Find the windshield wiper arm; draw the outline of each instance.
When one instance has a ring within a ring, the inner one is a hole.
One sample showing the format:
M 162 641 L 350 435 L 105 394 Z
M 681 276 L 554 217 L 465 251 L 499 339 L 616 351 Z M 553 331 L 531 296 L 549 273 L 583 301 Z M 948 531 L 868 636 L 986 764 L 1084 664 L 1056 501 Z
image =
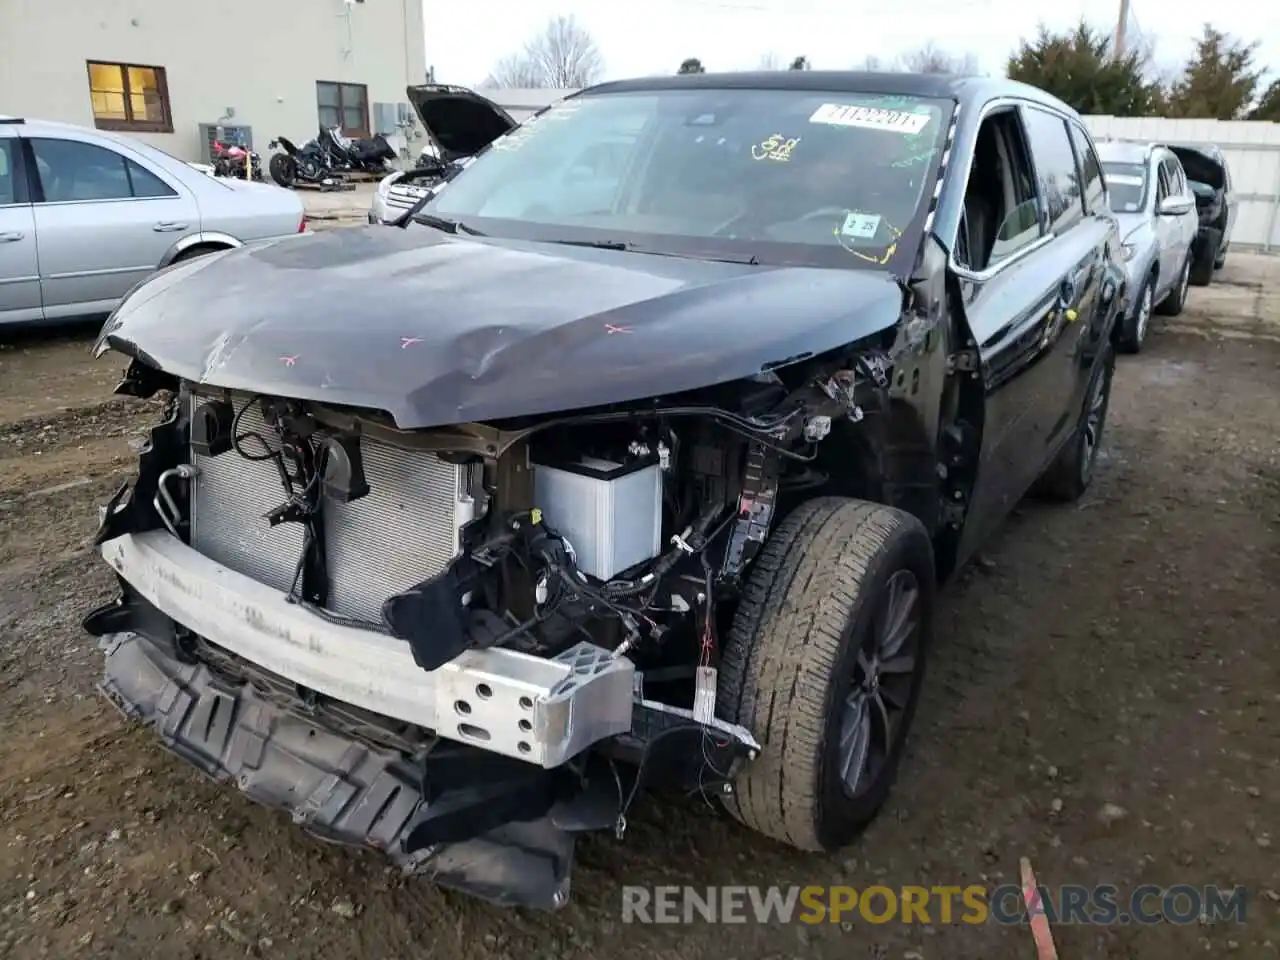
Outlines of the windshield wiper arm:
M 417 221 L 449 233 L 456 234 L 463 233 L 475 236 L 485 236 L 482 232 L 459 221 L 421 212 L 425 206 L 434 195 L 429 191 L 390 224 L 404 230 L 412 222 Z
M 460 221 L 420 212 L 411 219 L 415 221 L 451 234 L 467 234 L 475 236 L 485 236 L 482 232 Z
M 394 226 L 405 229 L 431 198 L 431 192 L 427 191 L 424 195 L 417 200 L 403 213 L 392 222 Z
M 640 247 L 635 244 L 623 241 L 607 240 L 551 240 L 543 242 L 588 248 L 635 252 L 644 254 L 694 260 L 700 260 L 757 266 L 760 261 L 753 255 L 736 256 L 730 255 L 715 255 L 715 256 L 679 253 Z
M 623 241 L 601 240 L 559 240 L 544 241 L 560 245 L 564 245 L 598 249 L 625 251 L 635 249 L 635 245 Z

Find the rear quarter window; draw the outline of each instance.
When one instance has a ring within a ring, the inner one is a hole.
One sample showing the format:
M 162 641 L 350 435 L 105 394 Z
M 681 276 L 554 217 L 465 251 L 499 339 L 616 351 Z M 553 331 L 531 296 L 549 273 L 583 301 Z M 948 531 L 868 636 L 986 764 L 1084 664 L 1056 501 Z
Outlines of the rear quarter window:
M 1075 147 L 1084 185 L 1083 191 L 1086 210 L 1090 213 L 1097 213 L 1105 209 L 1105 182 L 1100 162 L 1086 132 L 1079 124 L 1071 123 L 1069 129 Z
M 0 140 L 0 205 L 12 204 L 16 202 L 16 184 L 14 174 L 14 165 L 10 160 L 11 139 Z

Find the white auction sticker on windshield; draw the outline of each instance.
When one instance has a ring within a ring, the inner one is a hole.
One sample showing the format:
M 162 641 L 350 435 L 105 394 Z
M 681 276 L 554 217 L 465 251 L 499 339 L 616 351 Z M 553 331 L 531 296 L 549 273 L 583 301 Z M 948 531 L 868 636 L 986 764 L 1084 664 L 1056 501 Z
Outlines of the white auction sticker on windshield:
M 890 131 L 913 137 L 923 131 L 931 119 L 929 114 L 851 105 L 823 104 L 810 116 L 810 122 Z
M 849 212 L 846 217 L 840 231 L 842 236 L 858 239 L 873 239 L 877 234 L 882 218 L 877 215 Z
M 1118 184 L 1136 186 L 1142 186 L 1143 182 L 1143 178 L 1139 176 L 1129 175 L 1122 175 L 1108 174 L 1105 179 L 1110 184 Z

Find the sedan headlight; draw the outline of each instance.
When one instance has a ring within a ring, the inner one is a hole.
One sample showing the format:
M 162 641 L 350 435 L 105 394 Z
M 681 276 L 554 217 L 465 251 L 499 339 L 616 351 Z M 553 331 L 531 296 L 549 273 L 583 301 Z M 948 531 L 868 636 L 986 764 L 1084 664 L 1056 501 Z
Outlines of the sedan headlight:
M 1124 243 L 1122 246 L 1122 257 L 1126 262 L 1131 260 L 1136 255 L 1137 249 L 1136 244 Z

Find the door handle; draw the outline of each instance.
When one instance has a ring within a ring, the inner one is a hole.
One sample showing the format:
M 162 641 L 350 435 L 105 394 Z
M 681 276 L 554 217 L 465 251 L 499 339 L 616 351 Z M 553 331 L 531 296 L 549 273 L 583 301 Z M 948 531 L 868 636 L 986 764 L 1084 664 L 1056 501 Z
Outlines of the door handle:
M 0 233 L 0 242 L 14 242 L 21 241 L 25 236 L 24 232 L 16 231 L 10 232 Z
M 153 225 L 154 232 L 174 232 L 187 229 L 188 224 L 183 222 L 162 221 Z

